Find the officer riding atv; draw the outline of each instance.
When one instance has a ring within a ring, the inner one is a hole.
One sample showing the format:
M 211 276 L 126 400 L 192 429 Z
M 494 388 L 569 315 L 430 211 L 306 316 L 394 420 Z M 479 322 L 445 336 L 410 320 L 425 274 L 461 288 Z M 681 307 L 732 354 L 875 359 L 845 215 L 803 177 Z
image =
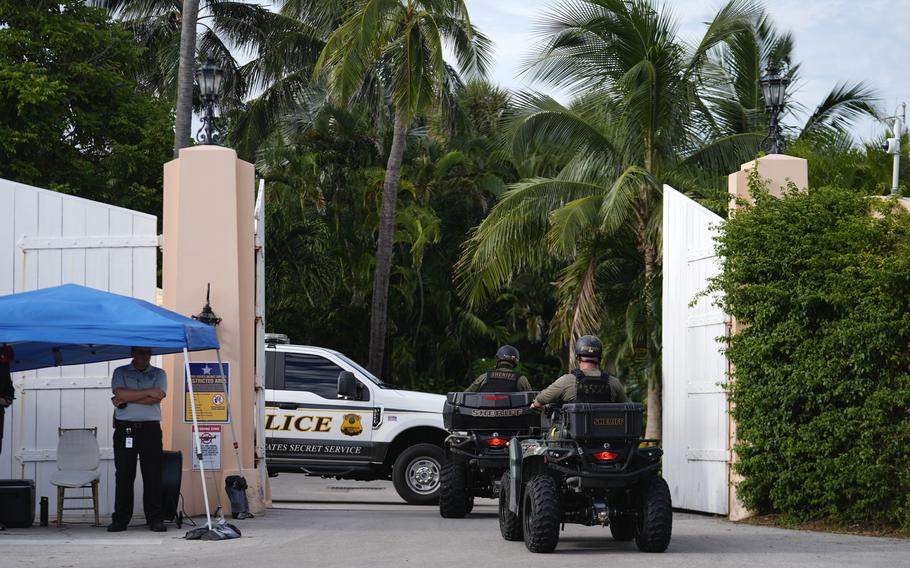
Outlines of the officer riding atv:
M 464 392 L 449 392 L 443 411 L 444 424 L 449 433 L 446 442 L 447 463 L 440 472 L 439 507 L 443 518 L 463 518 L 473 509 L 474 497 L 497 498 L 500 478 L 509 467 L 508 442 L 514 436 L 540 432 L 540 415 L 528 406 L 535 396 L 527 379 L 514 370 L 520 361 L 517 348 L 507 345 L 500 348 L 496 355 L 496 368 L 482 375 Z
M 603 348 L 600 339 L 585 335 L 576 342 L 576 354 L 580 368 L 560 378 L 536 397 L 531 407 L 547 409 L 553 425 L 546 436 L 527 435 L 514 437 L 509 444 L 510 468 L 502 477 L 499 504 L 500 529 L 505 540 L 523 540 L 530 552 L 551 552 L 557 547 L 561 525 L 566 523 L 609 526 L 614 540 L 635 541 L 640 551 L 663 552 L 669 545 L 672 529 L 672 507 L 669 489 L 660 474 L 662 450 L 642 439 L 643 405 L 629 402 L 618 380 L 600 371 L 599 364 Z

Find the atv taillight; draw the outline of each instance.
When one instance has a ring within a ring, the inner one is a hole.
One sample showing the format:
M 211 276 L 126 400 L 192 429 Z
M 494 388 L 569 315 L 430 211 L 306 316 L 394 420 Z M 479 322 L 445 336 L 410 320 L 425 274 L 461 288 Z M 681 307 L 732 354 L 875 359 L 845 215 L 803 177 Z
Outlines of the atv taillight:
M 592 454 L 593 458 L 600 461 L 607 461 L 614 460 L 620 457 L 618 453 L 606 451 L 602 451 L 604 452 L 600 452 Z
M 486 439 L 485 443 L 490 446 L 496 447 L 500 447 L 504 446 L 508 444 L 508 440 L 501 438 L 491 438 L 487 440 Z
M 503 400 L 508 398 L 507 396 L 497 395 L 488 395 L 486 396 L 481 396 L 481 399 L 485 400 L 494 401 Z

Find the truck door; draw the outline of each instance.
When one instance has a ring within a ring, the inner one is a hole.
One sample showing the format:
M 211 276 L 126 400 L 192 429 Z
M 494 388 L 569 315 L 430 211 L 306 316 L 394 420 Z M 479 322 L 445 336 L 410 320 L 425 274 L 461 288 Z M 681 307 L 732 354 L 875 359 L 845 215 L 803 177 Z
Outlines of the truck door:
M 371 445 L 373 409 L 369 387 L 363 383 L 359 400 L 337 399 L 337 380 L 340 372 L 348 369 L 322 355 L 275 351 L 269 375 L 273 388 L 267 390 L 266 429 L 267 453 L 270 465 L 301 465 L 312 471 L 318 471 L 321 466 L 341 465 L 354 462 L 369 462 L 372 457 Z

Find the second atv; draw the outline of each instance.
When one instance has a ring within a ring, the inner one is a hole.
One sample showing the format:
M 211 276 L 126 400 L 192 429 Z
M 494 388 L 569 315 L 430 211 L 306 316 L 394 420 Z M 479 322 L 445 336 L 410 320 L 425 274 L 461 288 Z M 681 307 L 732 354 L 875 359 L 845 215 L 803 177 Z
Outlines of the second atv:
M 528 407 L 537 392 L 453 392 L 448 394 L 443 413 L 444 424 L 450 434 L 446 440 L 447 463 L 440 472 L 439 506 L 441 516 L 445 518 L 463 518 L 473 509 L 474 497 L 497 498 L 499 491 L 500 478 L 509 467 L 509 440 L 516 436 L 539 432 L 541 424 L 541 415 Z

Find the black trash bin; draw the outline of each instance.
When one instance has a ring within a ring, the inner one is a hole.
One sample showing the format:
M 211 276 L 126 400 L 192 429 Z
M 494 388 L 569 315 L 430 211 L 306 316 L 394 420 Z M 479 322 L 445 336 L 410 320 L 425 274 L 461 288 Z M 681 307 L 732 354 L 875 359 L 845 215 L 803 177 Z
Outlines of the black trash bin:
M 35 497 L 36 493 L 34 480 L 9 479 L 0 481 L 0 523 L 11 528 L 23 528 L 30 527 L 35 521 Z

